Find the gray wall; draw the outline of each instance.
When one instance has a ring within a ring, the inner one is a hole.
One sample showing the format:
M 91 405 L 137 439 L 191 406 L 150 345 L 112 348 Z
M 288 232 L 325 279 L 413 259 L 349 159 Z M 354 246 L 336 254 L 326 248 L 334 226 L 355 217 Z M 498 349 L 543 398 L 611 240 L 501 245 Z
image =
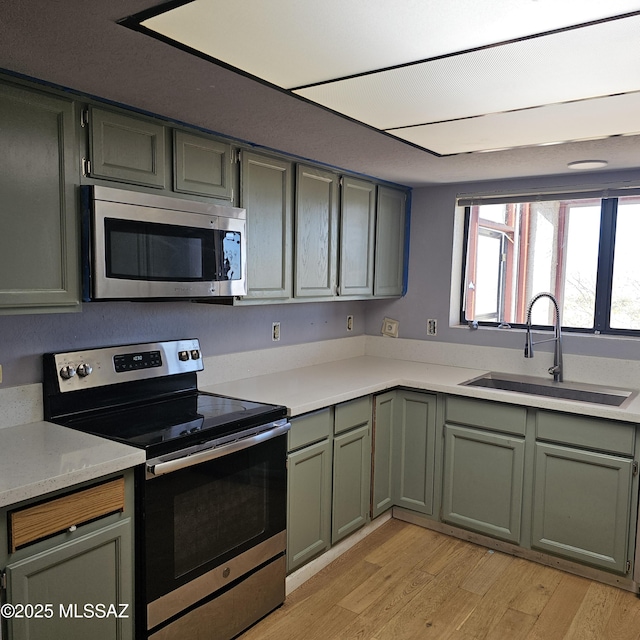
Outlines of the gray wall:
M 203 355 L 208 356 L 358 335 L 364 334 L 364 313 L 366 302 L 334 302 L 234 307 L 186 302 L 158 302 L 138 303 L 96 302 L 83 304 L 82 313 L 36 315 L 0 316 L 0 363 L 3 369 L 3 387 L 41 382 L 41 357 L 43 353 L 148 341 L 196 337 L 200 339 Z M 271 325 L 275 320 L 281 322 L 281 339 L 278 343 L 271 340 Z M 346 315 L 354 315 L 354 331 L 346 332 Z
M 412 198 L 409 275 L 408 293 L 403 299 L 391 301 L 375 301 L 368 307 L 366 319 L 366 335 L 380 335 L 383 318 L 387 316 L 399 320 L 399 337 L 422 340 L 433 340 L 449 343 L 497 346 L 522 350 L 524 342 L 523 331 L 516 330 L 481 329 L 477 331 L 449 327 L 449 311 L 452 286 L 459 289 L 461 281 L 452 278 L 452 268 L 456 196 L 460 194 L 508 193 L 571 188 L 582 189 L 627 183 L 640 184 L 640 171 L 574 175 L 550 178 L 468 184 L 454 184 L 413 190 Z M 585 334 L 565 334 L 563 340 L 564 352 L 596 356 L 640 360 L 640 341 L 636 338 L 615 338 Z M 438 322 L 438 333 L 436 337 L 427 337 L 426 332 L 426 318 L 435 318 Z M 551 349 L 550 345 L 542 345 L 540 349 Z

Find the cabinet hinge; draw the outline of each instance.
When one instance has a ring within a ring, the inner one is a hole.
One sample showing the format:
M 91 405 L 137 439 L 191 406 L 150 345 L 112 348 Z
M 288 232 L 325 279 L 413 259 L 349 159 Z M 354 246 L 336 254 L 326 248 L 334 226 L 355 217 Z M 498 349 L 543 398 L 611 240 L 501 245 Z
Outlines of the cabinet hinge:
M 82 109 L 80 113 L 80 123 L 82 128 L 86 127 L 89 123 L 89 110 L 87 109 Z
M 629 560 L 627 560 L 626 565 L 626 572 L 627 574 L 630 573 L 631 569 L 631 561 Z
M 236 149 L 235 154 L 235 162 L 240 163 L 242 158 L 242 150 L 240 149 Z
M 638 474 L 639 468 L 638 463 L 637 461 L 634 461 L 632 467 L 632 472 L 633 476 L 639 475 Z
M 4 570 L 0 575 L 0 590 L 5 591 L 6 591 L 7 585 L 6 573 Z
M 82 172 L 85 177 L 88 177 L 90 174 L 91 168 L 89 159 L 83 156 L 82 161 Z

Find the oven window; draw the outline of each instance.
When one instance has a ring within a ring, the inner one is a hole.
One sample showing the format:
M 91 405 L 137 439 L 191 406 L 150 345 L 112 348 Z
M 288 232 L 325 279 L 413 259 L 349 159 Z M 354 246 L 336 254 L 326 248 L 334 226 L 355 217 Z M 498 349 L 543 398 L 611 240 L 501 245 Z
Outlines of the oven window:
M 171 225 L 106 218 L 105 223 L 106 249 L 106 269 L 108 277 L 133 280 L 190 282 L 195 281 L 213 281 L 215 277 L 215 258 L 214 235 L 211 230 Z
M 213 482 L 206 482 L 174 496 L 174 577 L 179 577 L 205 564 L 215 555 L 224 554 L 264 533 L 267 520 L 268 487 L 265 481 L 268 472 L 267 463 L 261 462 L 253 466 L 239 470 L 225 477 L 219 477 Z
M 286 529 L 286 434 L 217 459 L 192 466 L 144 482 L 144 513 L 147 602 L 151 602 L 278 534 Z

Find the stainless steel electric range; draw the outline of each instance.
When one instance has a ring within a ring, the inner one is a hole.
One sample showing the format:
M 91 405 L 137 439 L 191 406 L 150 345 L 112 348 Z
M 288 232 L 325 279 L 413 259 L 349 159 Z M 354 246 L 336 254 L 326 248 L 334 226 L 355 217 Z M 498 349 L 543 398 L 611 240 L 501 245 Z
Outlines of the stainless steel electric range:
M 286 407 L 222 397 L 197 390 L 197 372 L 204 369 L 199 341 L 191 339 L 47 354 L 43 357 L 45 420 L 145 449 L 147 461 L 143 468 L 136 470 L 136 637 L 158 640 L 190 638 L 228 640 L 284 602 L 286 527 L 286 435 L 289 428 Z

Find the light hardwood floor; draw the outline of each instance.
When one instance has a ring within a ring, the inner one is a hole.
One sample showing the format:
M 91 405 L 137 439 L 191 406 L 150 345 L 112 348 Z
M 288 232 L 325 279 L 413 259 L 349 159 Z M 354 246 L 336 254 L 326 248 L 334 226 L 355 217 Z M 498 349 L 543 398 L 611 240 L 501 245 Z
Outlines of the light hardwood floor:
M 459 640 L 640 640 L 640 599 L 634 594 L 522 559 L 513 557 L 401 521 L 392 519 L 292 593 L 282 607 L 240 636 L 240 640 L 400 640 L 416 639 Z

